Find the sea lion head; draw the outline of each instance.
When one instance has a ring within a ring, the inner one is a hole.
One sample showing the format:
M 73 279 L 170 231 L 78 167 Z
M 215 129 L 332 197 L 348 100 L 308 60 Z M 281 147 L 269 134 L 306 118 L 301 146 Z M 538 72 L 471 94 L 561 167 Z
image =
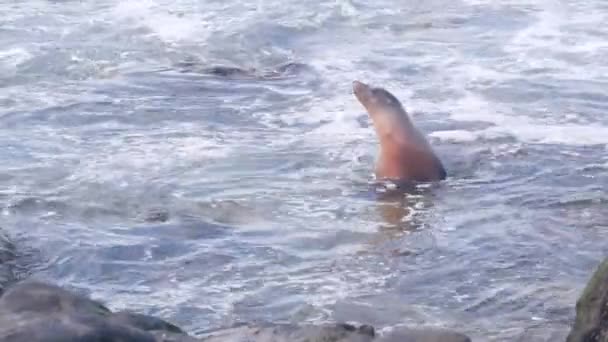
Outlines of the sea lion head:
M 401 103 L 395 96 L 385 89 L 380 87 L 372 87 L 360 81 L 355 80 L 353 83 L 353 91 L 358 100 L 360 101 L 367 110 L 371 111 L 375 109 L 379 109 L 388 107 L 397 106 L 401 107 Z
M 381 140 L 389 138 L 399 138 L 410 128 L 410 121 L 400 101 L 391 93 L 385 89 L 380 87 L 372 87 L 360 81 L 353 81 L 353 91 L 356 97 L 365 108 L 369 114 L 375 127 L 376 132 Z

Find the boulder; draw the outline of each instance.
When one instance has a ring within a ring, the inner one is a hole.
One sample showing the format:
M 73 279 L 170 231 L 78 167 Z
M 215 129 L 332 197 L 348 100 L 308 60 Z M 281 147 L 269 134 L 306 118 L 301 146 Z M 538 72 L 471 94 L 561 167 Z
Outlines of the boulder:
M 206 342 L 283 342 L 291 341 L 296 342 L 472 342 L 469 338 L 462 334 L 443 329 L 429 328 L 412 328 L 398 329 L 383 336 L 377 336 L 374 328 L 368 325 L 357 326 L 346 324 L 302 325 L 280 324 L 255 325 L 253 326 L 247 325 L 218 331 L 207 334 L 202 340 Z
M 15 281 L 14 270 L 14 266 L 16 257 L 15 248 L 13 244 L 5 234 L 0 229 L 0 294 L 2 294 L 5 288 L 9 285 Z
M 411 329 L 399 330 L 384 336 L 377 336 L 374 328 L 368 325 L 334 324 L 269 324 L 241 325 L 207 332 L 196 338 L 188 335 L 177 326 L 156 317 L 124 311 L 113 312 L 102 303 L 55 285 L 34 281 L 24 281 L 11 286 L 0 298 L 0 342 L 26 341 L 31 342 L 57 342 L 61 341 L 80 342 L 120 342 L 124 341 L 143 342 L 308 342 L 471 342 L 468 337 L 451 331 L 434 329 Z
M 379 339 L 378 342 L 471 342 L 471 339 L 467 336 L 463 334 L 445 329 L 429 328 L 406 328 L 408 329 L 397 330 L 386 335 Z
M 574 324 L 567 338 L 567 342 L 608 342 L 608 259 L 605 259 L 599 266 L 594 273 L 576 304 L 576 316 Z
M 301 325 L 285 324 L 260 324 L 256 325 L 244 325 L 215 331 L 207 334 L 202 340 L 206 342 L 288 342 L 370 342 L 375 338 L 375 332 L 373 327 L 365 325 L 358 327 L 348 324 Z
M 162 333 L 175 336 L 186 335 L 176 326 L 158 318 L 140 314 L 125 312 L 112 313 L 106 306 L 99 302 L 51 284 L 35 281 L 24 281 L 9 287 L 0 299 L 0 341 L 5 342 L 19 341 L 42 342 L 69 341 L 73 342 L 118 341 L 148 342 L 173 341 L 162 337 Z

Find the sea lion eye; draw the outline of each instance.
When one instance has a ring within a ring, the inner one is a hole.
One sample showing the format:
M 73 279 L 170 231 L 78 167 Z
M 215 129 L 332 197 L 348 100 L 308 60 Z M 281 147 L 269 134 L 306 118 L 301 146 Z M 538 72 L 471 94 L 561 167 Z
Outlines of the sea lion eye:
M 377 102 L 385 103 L 387 104 L 391 104 L 394 102 L 393 98 L 390 93 L 389 93 L 385 90 L 381 88 L 375 88 L 373 91 L 374 96 L 377 100 Z

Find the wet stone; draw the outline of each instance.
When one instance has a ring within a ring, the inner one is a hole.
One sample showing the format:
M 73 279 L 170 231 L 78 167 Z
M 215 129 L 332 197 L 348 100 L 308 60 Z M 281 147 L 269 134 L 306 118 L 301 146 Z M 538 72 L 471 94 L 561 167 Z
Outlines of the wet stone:
M 71 341 L 76 342 L 97 341 L 170 342 L 240 342 L 370 342 L 374 341 L 387 342 L 471 342 L 466 336 L 454 332 L 430 329 L 406 329 L 382 336 L 378 336 L 374 328 L 368 325 L 354 325 L 341 323 L 309 325 L 289 324 L 271 324 L 241 325 L 209 331 L 198 337 L 189 336 L 179 327 L 160 318 L 126 311 L 113 312 L 100 302 L 52 284 L 35 281 L 24 281 L 10 286 L 0 300 L 0 342 L 24 341 L 39 342 Z

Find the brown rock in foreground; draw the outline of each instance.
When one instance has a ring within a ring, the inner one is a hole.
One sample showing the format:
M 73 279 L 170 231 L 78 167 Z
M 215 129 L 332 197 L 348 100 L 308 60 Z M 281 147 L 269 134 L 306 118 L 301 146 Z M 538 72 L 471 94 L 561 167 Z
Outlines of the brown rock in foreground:
M 571 331 L 566 342 L 608 342 L 608 259 L 605 259 L 596 270 L 577 302 L 576 307 L 576 319 Z

